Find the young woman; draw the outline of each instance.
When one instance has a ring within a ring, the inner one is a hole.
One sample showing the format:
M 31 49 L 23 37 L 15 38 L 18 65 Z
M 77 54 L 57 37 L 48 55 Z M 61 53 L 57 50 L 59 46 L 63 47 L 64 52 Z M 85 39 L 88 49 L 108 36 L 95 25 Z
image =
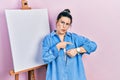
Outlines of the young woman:
M 90 54 L 90 53 L 95 51 L 97 46 L 96 47 L 96 43 L 92 41 L 85 37 L 78 35 L 74 33 L 71 33 L 67 31 L 70 27 L 72 23 L 72 17 L 69 9 L 66 9 L 60 13 L 57 18 L 56 23 L 56 30 L 53 31 L 44 38 L 42 46 L 42 55 L 43 61 L 47 64 L 49 65 L 47 67 L 46 80 L 86 80 L 84 69 L 82 61 L 82 55 L 85 54 Z

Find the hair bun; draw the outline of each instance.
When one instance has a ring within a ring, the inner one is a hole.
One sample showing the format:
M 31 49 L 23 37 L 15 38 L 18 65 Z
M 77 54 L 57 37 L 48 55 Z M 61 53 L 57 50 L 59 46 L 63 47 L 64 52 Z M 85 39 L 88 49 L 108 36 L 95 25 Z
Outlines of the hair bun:
M 68 9 L 66 9 L 62 12 L 65 12 L 70 13 L 70 10 Z

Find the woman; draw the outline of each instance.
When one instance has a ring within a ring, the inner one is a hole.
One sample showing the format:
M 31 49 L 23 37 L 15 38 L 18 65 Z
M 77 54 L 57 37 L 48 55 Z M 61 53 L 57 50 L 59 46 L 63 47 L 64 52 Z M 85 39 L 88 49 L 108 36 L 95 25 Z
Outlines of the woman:
M 56 23 L 56 30 L 55 30 L 45 37 L 43 41 L 42 48 L 43 48 L 42 55 L 43 61 L 47 64 L 49 65 L 47 67 L 46 80 L 86 80 L 86 79 L 83 66 L 82 59 L 82 55 L 86 53 L 89 54 L 97 49 L 95 48 L 97 47 L 95 42 L 91 41 L 88 39 L 82 36 L 80 36 L 74 33 L 67 32 L 67 31 L 70 27 L 72 23 L 72 17 L 69 9 L 66 9 L 60 13 L 57 18 Z

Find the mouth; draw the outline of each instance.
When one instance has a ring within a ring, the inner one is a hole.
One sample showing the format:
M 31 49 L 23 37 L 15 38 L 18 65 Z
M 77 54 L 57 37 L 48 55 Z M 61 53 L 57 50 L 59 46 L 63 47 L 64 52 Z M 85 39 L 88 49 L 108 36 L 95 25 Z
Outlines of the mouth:
M 64 32 L 66 32 L 66 30 L 64 29 L 61 30 Z

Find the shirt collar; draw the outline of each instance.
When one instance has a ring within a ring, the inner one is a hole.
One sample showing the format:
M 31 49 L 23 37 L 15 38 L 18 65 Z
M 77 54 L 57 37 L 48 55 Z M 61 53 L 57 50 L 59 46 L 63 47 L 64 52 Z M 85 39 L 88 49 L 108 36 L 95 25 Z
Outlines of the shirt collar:
M 51 32 L 51 36 L 53 36 L 57 35 L 56 32 L 56 30 L 55 30 Z M 68 35 L 66 36 L 71 36 L 71 33 L 70 32 L 66 32 L 65 36 Z

